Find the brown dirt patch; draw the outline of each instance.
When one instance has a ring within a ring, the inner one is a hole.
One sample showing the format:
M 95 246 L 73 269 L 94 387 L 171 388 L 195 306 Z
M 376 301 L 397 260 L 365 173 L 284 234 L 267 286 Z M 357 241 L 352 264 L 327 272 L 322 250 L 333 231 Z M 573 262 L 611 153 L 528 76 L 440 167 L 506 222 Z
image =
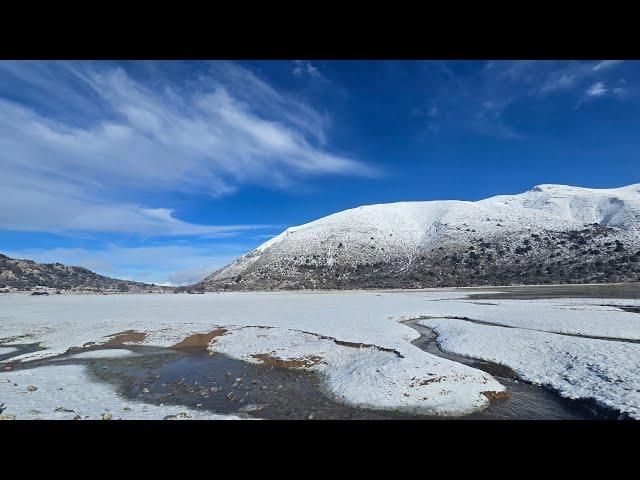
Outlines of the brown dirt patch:
M 300 358 L 282 359 L 266 354 L 255 354 L 251 356 L 261 361 L 263 365 L 272 367 L 287 368 L 308 368 L 320 363 L 323 359 L 322 357 L 315 355 Z
M 145 340 L 147 334 L 144 332 L 140 332 L 132 330 L 121 332 L 109 336 L 107 341 L 103 343 L 90 342 L 86 343 L 80 347 L 70 347 L 66 353 L 74 353 L 92 350 L 115 348 L 121 347 L 126 343 L 139 343 Z
M 210 342 L 216 337 L 224 335 L 228 332 L 226 328 L 218 328 L 208 333 L 200 334 L 194 334 L 187 337 L 172 348 L 180 350 L 195 350 L 206 349 Z
M 119 347 L 126 343 L 139 343 L 145 340 L 146 336 L 146 332 L 140 332 L 132 330 L 127 331 L 115 334 L 109 337 L 110 339 L 102 346 L 112 348 Z

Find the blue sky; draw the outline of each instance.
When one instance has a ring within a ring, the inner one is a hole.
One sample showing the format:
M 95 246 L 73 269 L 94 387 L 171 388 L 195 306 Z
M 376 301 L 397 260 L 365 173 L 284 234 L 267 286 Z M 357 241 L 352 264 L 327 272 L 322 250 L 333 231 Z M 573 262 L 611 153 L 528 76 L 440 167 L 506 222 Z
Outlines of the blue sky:
M 478 200 L 492 195 L 525 191 L 542 182 L 594 187 L 614 187 L 640 182 L 640 63 L 632 61 L 299 61 L 207 62 L 0 62 L 0 187 L 5 204 L 0 210 L 0 252 L 15 257 L 85 266 L 106 275 L 154 283 L 189 284 L 288 227 L 357 205 L 408 200 L 457 199 Z

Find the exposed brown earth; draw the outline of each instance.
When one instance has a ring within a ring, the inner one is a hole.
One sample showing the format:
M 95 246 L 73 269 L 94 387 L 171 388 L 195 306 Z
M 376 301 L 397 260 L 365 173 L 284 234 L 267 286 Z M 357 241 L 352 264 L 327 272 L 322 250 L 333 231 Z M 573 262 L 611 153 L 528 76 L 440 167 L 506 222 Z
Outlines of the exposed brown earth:
M 147 334 L 144 332 L 140 332 L 133 330 L 127 330 L 129 331 L 120 332 L 109 336 L 107 341 L 103 343 L 90 342 L 86 343 L 80 347 L 70 347 L 66 353 L 76 353 L 86 351 L 102 349 L 110 349 L 122 347 L 125 343 L 139 343 L 144 341 Z
M 200 334 L 194 334 L 187 337 L 172 348 L 180 350 L 189 350 L 206 349 L 210 342 L 216 337 L 227 334 L 227 329 L 223 328 L 218 328 L 208 333 Z

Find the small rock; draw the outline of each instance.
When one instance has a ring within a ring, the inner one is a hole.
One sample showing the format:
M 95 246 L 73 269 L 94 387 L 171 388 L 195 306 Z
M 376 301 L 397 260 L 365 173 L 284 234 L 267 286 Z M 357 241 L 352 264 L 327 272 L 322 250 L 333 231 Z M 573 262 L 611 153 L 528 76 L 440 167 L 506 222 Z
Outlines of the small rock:
M 77 415 L 73 417 L 73 420 L 80 420 L 83 418 L 79 415 Z
M 147 394 L 151 392 L 150 391 L 147 387 L 145 387 L 142 389 L 143 393 Z
M 33 415 L 37 415 L 41 414 L 41 412 L 37 410 L 36 410 L 33 409 L 28 411 L 28 414 Z
M 131 410 L 131 408 L 129 407 L 123 407 L 122 410 L 124 412 L 130 412 Z
M 102 414 L 102 420 L 111 420 L 113 416 L 112 413 L 107 412 Z
M 180 420 L 191 419 L 192 417 L 189 413 L 183 412 L 180 413 L 176 415 L 168 415 L 163 418 L 163 420 Z
M 75 413 L 75 411 L 70 409 L 66 409 L 65 407 L 60 406 L 55 409 L 55 412 Z
M 12 369 L 12 367 L 10 366 L 6 366 L 2 369 L 5 371 L 11 371 Z
M 196 407 L 202 407 L 203 404 L 202 403 L 198 403 L 197 405 L 196 403 Z
M 27 391 L 31 392 L 36 391 L 39 389 L 34 385 L 30 385 L 27 387 Z
M 15 415 L 3 413 L 4 414 L 0 414 L 0 421 L 3 420 L 15 420 Z
M 314 415 L 313 414 L 309 414 L 307 418 L 308 420 L 312 420 L 314 419 Z

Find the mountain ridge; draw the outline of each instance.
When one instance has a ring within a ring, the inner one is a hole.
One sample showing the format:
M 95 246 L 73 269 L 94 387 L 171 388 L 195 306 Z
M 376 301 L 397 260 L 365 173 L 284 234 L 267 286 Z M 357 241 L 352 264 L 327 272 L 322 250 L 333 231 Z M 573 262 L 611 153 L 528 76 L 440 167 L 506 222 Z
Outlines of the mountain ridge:
M 159 292 L 172 291 L 173 287 L 168 287 L 107 277 L 80 266 L 69 266 L 58 263 L 40 263 L 25 259 L 15 259 L 0 253 L 0 292 L 6 292 L 14 290 L 32 290 L 43 287 L 60 291 L 130 292 Z
M 449 200 L 365 205 L 338 212 L 305 224 L 291 227 L 202 280 L 196 286 L 206 290 L 270 289 L 413 288 L 440 286 L 473 286 L 497 284 L 637 281 L 640 277 L 640 183 L 609 189 L 599 189 L 542 183 L 521 194 L 499 195 L 476 201 Z

